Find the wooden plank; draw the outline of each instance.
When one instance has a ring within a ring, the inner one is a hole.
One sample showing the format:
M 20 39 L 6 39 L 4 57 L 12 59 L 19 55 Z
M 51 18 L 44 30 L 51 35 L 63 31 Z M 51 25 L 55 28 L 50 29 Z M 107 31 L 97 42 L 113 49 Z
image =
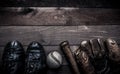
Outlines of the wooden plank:
M 7 12 L 1 12 L 0 17 L 0 25 L 13 25 L 17 26 L 32 25 L 40 25 L 44 26 L 47 25 L 45 26 L 52 25 L 71 25 L 69 26 L 74 25 L 72 26 L 79 25 L 116 25 L 120 24 L 120 19 L 119 15 L 120 11 L 119 9 L 113 9 L 97 8 L 76 8 L 66 7 L 62 7 L 59 9 L 55 7 L 31 7 L 33 10 L 32 11 L 25 14 L 21 13 L 21 12 L 20 8 L 12 7 L 13 8 L 8 7 L 8 8 L 2 10 Z
M 1 0 L 0 2 L 0 6 L 4 6 L 5 8 L 5 6 L 18 7 L 16 6 L 21 7 L 25 7 L 25 6 L 29 7 L 27 6 L 32 7 L 37 7 L 35 6 L 40 7 L 59 7 L 57 6 L 62 7 L 90 7 L 88 8 L 93 7 L 93 8 L 97 7 L 101 7 L 104 8 L 102 7 L 107 8 L 119 8 L 120 6 L 118 1 L 110 0 L 51 0 L 53 1 L 49 0 Z
M 0 29 L 0 46 L 4 46 L 7 42 L 13 40 L 17 40 L 21 42 L 22 42 L 23 45 L 27 45 L 32 41 L 37 41 L 44 45 L 49 45 L 53 46 L 58 45 L 63 41 L 68 40 L 70 43 L 70 45 L 78 45 L 81 41 L 90 39 L 95 38 L 111 38 L 115 39 L 119 44 L 120 42 L 120 27 L 119 25 L 103 26 L 87 26 L 83 25 L 85 26 L 18 26 L 20 27 L 14 26 L 1 26 Z
M 72 68 L 71 70 L 69 66 L 62 66 L 62 67 L 56 70 L 51 70 L 50 68 L 47 72 L 47 74 L 75 74 L 73 73 L 72 72 Z

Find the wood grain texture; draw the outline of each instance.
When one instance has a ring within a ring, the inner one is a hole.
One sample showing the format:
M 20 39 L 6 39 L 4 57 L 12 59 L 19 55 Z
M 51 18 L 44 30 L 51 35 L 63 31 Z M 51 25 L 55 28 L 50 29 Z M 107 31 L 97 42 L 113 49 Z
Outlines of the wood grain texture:
M 21 13 L 20 8 L 9 8 L 11 7 L 7 8 L 3 11 L 7 11 L 0 14 L 0 25 L 12 25 L 16 26 L 35 25 L 33 26 L 37 25 L 37 26 L 41 25 L 45 26 L 62 25 L 62 26 L 65 25 L 73 26 L 78 25 L 119 25 L 120 23 L 120 13 L 119 15 L 120 11 L 119 9 L 113 9 L 97 8 L 76 8 L 68 7 L 70 8 L 64 7 L 62 9 L 62 7 L 59 9 L 55 7 L 51 7 L 50 9 L 50 7 L 46 8 L 45 7 L 41 8 L 43 7 L 39 7 L 33 8 L 35 7 L 31 8 L 34 9 L 34 10 L 25 14 Z
M 84 7 L 85 8 L 86 7 L 91 8 L 89 7 L 93 8 L 97 7 L 102 8 L 120 8 L 119 1 L 111 0 L 1 0 L 0 2 L 0 6 L 2 6 L 7 7 L 5 6 L 14 7 L 26 7 L 24 6 L 28 7 L 26 6 L 31 7 L 37 7 L 35 6 L 40 7 L 59 7 L 57 6 L 62 7 Z
M 69 66 L 62 66 L 62 67 L 56 70 L 50 70 L 50 68 L 47 72 L 47 74 L 57 74 L 55 73 L 60 74 L 75 74 L 73 73 L 72 72 L 72 71 Z
M 120 42 L 120 26 L 118 25 L 113 25 L 109 26 L 105 25 L 107 26 L 18 26 L 20 27 L 14 26 L 1 26 L 0 29 L 0 46 L 6 45 L 5 44 L 9 41 L 13 40 L 17 40 L 21 42 L 22 42 L 23 45 L 27 45 L 32 41 L 37 41 L 44 45 L 52 45 L 50 46 L 58 45 L 63 41 L 68 40 L 70 43 L 70 45 L 76 45 L 80 43 L 81 41 L 90 39 L 95 38 L 111 38 L 115 39 L 119 44 Z

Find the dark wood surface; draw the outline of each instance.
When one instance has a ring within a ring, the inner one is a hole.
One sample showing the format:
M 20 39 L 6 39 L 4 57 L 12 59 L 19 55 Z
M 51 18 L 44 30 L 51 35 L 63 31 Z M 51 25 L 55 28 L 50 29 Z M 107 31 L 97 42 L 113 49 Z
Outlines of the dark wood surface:
M 62 74 L 72 74 L 71 70 L 62 52 L 59 47 L 59 44 L 63 41 L 68 40 L 70 43 L 72 50 L 73 51 L 77 48 L 81 41 L 96 38 L 112 38 L 116 40 L 119 45 L 120 43 L 120 28 L 119 23 L 120 25 L 120 20 L 119 9 L 115 9 L 95 8 L 85 8 L 77 9 L 71 8 L 69 9 L 63 8 L 60 10 L 55 9 L 57 8 L 37 8 L 37 12 L 36 10 L 27 14 L 22 14 L 11 9 L 9 11 L 1 12 L 0 15 L 0 59 L 1 59 L 5 44 L 10 41 L 15 40 L 16 40 L 20 41 L 23 45 L 25 50 L 30 42 L 35 41 L 37 41 L 41 43 L 44 47 L 46 54 L 46 55 L 50 52 L 55 50 L 60 52 L 62 54 L 63 58 L 63 64 L 61 68 L 57 70 L 48 70 L 48 74 L 57 74 L 55 73 Z
M 32 7 L 36 7 L 34 6 L 41 7 L 86 7 L 91 8 L 89 7 L 94 8 L 96 7 L 101 8 L 119 8 L 120 7 L 119 2 L 120 1 L 114 0 L 0 0 L 0 6 L 11 6 L 11 7 L 15 6 L 16 8 L 16 6 L 20 7 L 21 6 L 26 7 L 24 6 L 28 7 L 26 6 Z
M 108 25 L 104 26 L 18 26 L 20 27 L 16 26 L 1 26 L 0 29 L 0 39 L 1 43 L 0 44 L 1 46 L 6 44 L 8 41 L 15 40 L 19 40 L 23 45 L 27 45 L 32 41 L 37 41 L 44 45 L 50 45 L 55 46 L 53 45 L 58 45 L 63 41 L 67 40 L 69 41 L 71 45 L 75 45 L 80 43 L 82 40 L 86 40 L 94 38 L 112 38 L 118 41 L 119 43 L 120 39 L 120 26 L 118 25 L 113 25 L 107 26 Z
M 33 7 L 31 11 L 32 12 L 25 13 L 27 14 L 21 12 L 19 7 L 19 9 L 14 7 L 12 9 L 8 7 L 9 8 L 4 9 L 4 10 L 3 14 L 1 11 L 0 18 L 0 25 L 13 25 L 18 26 L 16 25 L 21 26 L 19 25 L 23 26 L 27 26 L 31 25 L 36 26 L 34 25 L 39 26 L 39 25 L 46 26 L 44 25 L 49 26 L 53 25 L 56 26 L 58 25 L 63 26 L 69 26 L 74 25 L 72 26 L 79 25 L 119 25 L 120 21 L 119 22 L 120 18 L 120 10 L 118 9 L 112 9 L 108 8 L 110 9 L 100 8 L 71 8 L 69 7 L 65 8 L 65 7 L 58 9 L 54 7 L 47 7 L 35 8 Z M 5 12 L 5 10 L 7 11 L 9 12 Z

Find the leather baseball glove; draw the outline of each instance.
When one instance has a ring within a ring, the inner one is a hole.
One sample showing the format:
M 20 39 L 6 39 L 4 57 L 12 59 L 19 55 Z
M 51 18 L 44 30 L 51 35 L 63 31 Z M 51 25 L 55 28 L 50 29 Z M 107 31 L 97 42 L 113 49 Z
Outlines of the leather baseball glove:
M 74 55 L 78 64 L 80 68 L 80 70 L 82 70 L 84 74 L 111 74 L 115 73 L 118 74 L 118 72 L 120 69 L 119 65 L 120 61 L 120 50 L 118 46 L 118 45 L 115 40 L 111 39 L 92 39 L 87 41 L 83 41 L 80 43 L 80 47 L 74 52 Z

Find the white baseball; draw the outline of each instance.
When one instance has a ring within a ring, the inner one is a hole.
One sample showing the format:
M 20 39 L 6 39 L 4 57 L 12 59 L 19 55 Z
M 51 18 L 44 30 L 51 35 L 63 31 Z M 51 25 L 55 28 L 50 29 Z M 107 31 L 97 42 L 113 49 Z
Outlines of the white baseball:
M 47 63 L 48 67 L 54 69 L 59 68 L 62 64 L 62 57 L 60 53 L 56 51 L 52 51 L 54 52 L 50 52 L 47 57 Z

